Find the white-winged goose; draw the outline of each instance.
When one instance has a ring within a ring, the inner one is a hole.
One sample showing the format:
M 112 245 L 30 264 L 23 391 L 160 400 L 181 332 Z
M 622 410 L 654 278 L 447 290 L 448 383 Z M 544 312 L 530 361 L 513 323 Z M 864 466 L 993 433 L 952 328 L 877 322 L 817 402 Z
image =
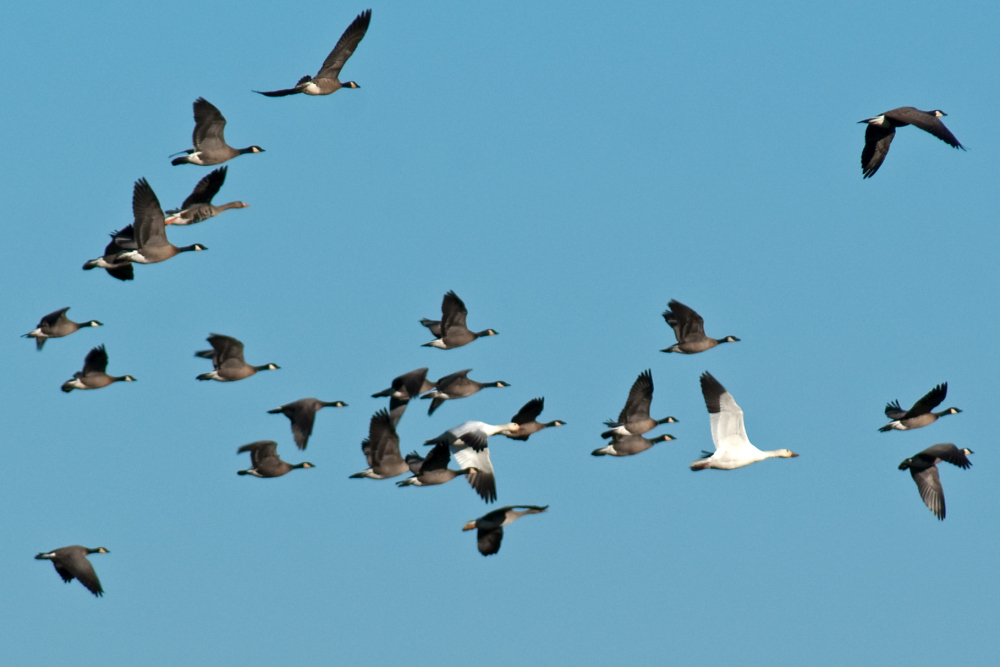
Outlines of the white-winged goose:
M 92 549 L 77 545 L 73 545 L 37 554 L 34 559 L 51 561 L 56 571 L 66 584 L 75 578 L 95 596 L 101 597 L 104 592 L 98 577 L 87 556 L 91 554 L 106 554 L 110 551 L 103 547 Z
M 253 366 L 245 362 L 243 353 L 244 347 L 242 342 L 232 337 L 218 334 L 211 334 L 207 339 L 214 349 L 195 352 L 195 356 L 212 360 L 215 370 L 197 376 L 197 380 L 214 380 L 222 382 L 237 381 L 251 376 L 260 371 L 280 369 L 280 367 L 272 363 L 259 366 Z
M 660 351 L 668 353 L 695 354 L 705 351 L 723 343 L 739 342 L 741 340 L 734 336 L 727 336 L 721 339 L 710 338 L 705 335 L 703 318 L 694 310 L 675 300 L 671 300 L 668 304 L 668 309 L 661 314 L 667 323 L 673 330 L 678 343 Z
M 902 410 L 898 400 L 886 404 L 885 415 L 893 421 L 879 429 L 880 432 L 887 432 L 893 430 L 910 430 L 926 426 L 943 416 L 962 412 L 959 408 L 952 407 L 937 413 L 931 411 L 943 401 L 947 394 L 947 382 L 938 385 L 920 399 L 907 411 Z
M 484 388 L 493 387 L 499 388 L 511 386 L 504 381 L 480 382 L 469 379 L 466 375 L 473 369 L 465 369 L 444 377 L 438 380 L 434 389 L 420 398 L 425 399 L 433 399 L 427 414 L 432 415 L 443 402 L 447 400 L 469 397 Z
M 73 378 L 62 385 L 62 391 L 68 393 L 75 389 L 87 390 L 105 387 L 115 382 L 122 381 L 132 382 L 136 379 L 130 375 L 120 376 L 110 376 L 105 372 L 109 358 L 103 345 L 92 349 L 86 356 L 84 365 L 82 370 L 75 373 Z
M 631 388 L 625 405 L 621 411 L 617 421 L 606 420 L 605 425 L 611 428 L 600 435 L 604 438 L 633 435 L 641 435 L 661 424 L 674 423 L 678 421 L 675 417 L 669 416 L 659 420 L 652 419 L 649 414 L 654 388 L 651 372 L 648 368 L 638 376 Z
M 429 331 L 438 338 L 422 346 L 443 349 L 452 349 L 466 345 L 480 337 L 497 335 L 496 331 L 492 329 L 476 332 L 470 331 L 465 324 L 468 312 L 463 301 L 452 290 L 444 295 L 442 306 L 442 319 L 437 321 L 422 318 L 421 324 L 429 329 Z
M 251 468 L 237 471 L 237 475 L 250 475 L 262 478 L 280 477 L 295 469 L 307 469 L 315 467 L 312 463 L 304 462 L 293 465 L 281 460 L 276 453 L 277 443 L 273 441 L 258 441 L 240 447 L 237 451 L 238 454 L 249 452 L 251 457 Z
M 457 477 L 477 472 L 476 468 L 472 467 L 456 470 L 447 468 L 451 458 L 449 445 L 443 442 L 438 442 L 432 449 L 425 459 L 415 452 L 409 454 L 404 458 L 413 476 L 396 483 L 398 486 L 426 486 L 443 484 Z
M 690 464 L 691 470 L 720 469 L 726 470 L 740 468 L 765 459 L 778 457 L 783 458 L 797 457 L 799 455 L 786 449 L 762 451 L 750 443 L 745 430 L 743 412 L 732 396 L 707 370 L 700 378 L 702 391 L 710 417 L 711 436 L 715 447 L 715 453 L 704 452 L 704 457 Z
M 940 139 L 954 148 L 965 149 L 939 118 L 947 115 L 942 110 L 922 111 L 912 107 L 901 107 L 883 113 L 878 116 L 858 121 L 867 124 L 864 147 L 861 158 L 863 178 L 869 178 L 875 174 L 885 159 L 897 127 L 912 125 L 924 130 Z
M 410 467 L 400 454 L 398 437 L 387 410 L 383 409 L 374 414 L 370 421 L 369 436 L 362 441 L 362 451 L 366 458 L 369 468 L 361 472 L 351 475 L 350 478 L 386 479 L 400 475 L 410 471 Z
M 565 421 L 557 420 L 546 423 L 537 422 L 537 418 L 544 408 L 544 397 L 530 399 L 512 418 L 511 422 L 519 425 L 519 429 L 514 432 L 505 432 L 499 433 L 511 439 L 527 441 L 531 435 L 546 428 L 566 425 Z
M 970 449 L 959 449 L 955 444 L 935 444 L 912 457 L 905 460 L 897 467 L 901 470 L 909 469 L 912 477 L 916 484 L 921 497 L 928 508 L 942 521 L 945 517 L 945 501 L 938 471 L 937 464 L 943 461 L 948 462 L 963 469 L 968 469 L 972 465 L 967 456 L 973 453 Z
M 193 104 L 195 124 L 192 139 L 194 148 L 183 151 L 186 155 L 172 160 L 172 165 L 191 164 L 209 166 L 223 163 L 242 154 L 265 152 L 258 146 L 254 145 L 241 149 L 236 149 L 225 143 L 224 130 L 227 121 L 218 109 L 204 98 L 199 97 Z
M 83 270 L 91 270 L 95 268 L 104 268 L 109 275 L 119 280 L 126 281 L 134 280 L 134 273 L 131 261 L 122 258 L 122 254 L 129 250 L 134 250 L 138 247 L 134 239 L 133 225 L 129 225 L 120 231 L 116 231 L 111 234 L 112 239 L 106 247 L 103 256 L 86 262 L 83 266 Z
M 278 97 L 301 93 L 314 96 L 331 94 L 342 88 L 360 88 L 355 81 L 341 83 L 338 78 L 340 72 L 366 33 L 371 20 L 371 8 L 358 15 L 342 35 L 333 49 L 329 54 L 315 77 L 305 76 L 300 79 L 294 88 L 264 92 L 265 91 L 252 91 L 270 97 Z
M 480 553 L 484 556 L 496 554 L 500 548 L 503 535 L 503 527 L 509 524 L 524 515 L 545 512 L 548 506 L 507 506 L 492 511 L 475 520 L 470 521 L 465 524 L 463 531 L 478 529 L 477 536 L 477 546 Z
M 488 503 L 496 500 L 496 486 L 494 470 L 489 456 L 488 437 L 505 431 L 516 432 L 521 426 L 514 423 L 499 425 L 492 425 L 476 421 L 469 421 L 458 425 L 446 431 L 437 437 L 426 441 L 424 445 L 435 445 L 442 443 L 449 446 L 452 456 L 463 469 L 475 468 L 475 472 L 467 473 L 467 479 L 476 492 Z
M 664 434 L 650 438 L 639 435 L 626 434 L 628 435 L 614 435 L 611 442 L 607 445 L 592 451 L 592 456 L 603 456 L 607 455 L 621 457 L 635 455 L 647 450 L 657 443 L 675 440 L 676 438 L 669 434 Z
M 220 205 L 213 205 L 212 200 L 225 181 L 227 170 L 227 165 L 214 170 L 200 180 L 192 192 L 184 201 L 180 208 L 166 211 L 165 225 L 176 225 L 180 226 L 196 224 L 218 215 L 226 210 L 249 207 L 249 205 L 241 201 L 235 201 Z
M 65 316 L 70 307 L 66 307 L 48 314 L 42 318 L 36 328 L 23 336 L 36 339 L 36 350 L 41 351 L 47 339 L 67 336 L 85 327 L 103 326 L 101 322 L 95 320 L 79 323 L 70 320 Z
M 208 248 L 200 244 L 178 247 L 171 244 L 166 237 L 163 212 L 155 193 L 144 178 L 140 178 L 134 185 L 132 208 L 134 217 L 133 234 L 136 249 L 123 251 L 116 262 L 125 261 L 144 264 L 158 263 L 171 258 L 182 252 L 206 250 Z M 123 240 L 116 237 L 115 241 L 121 244 Z
M 268 411 L 269 414 L 283 414 L 291 420 L 291 428 L 296 445 L 301 450 L 305 450 L 313 428 L 316 412 L 324 407 L 344 407 L 348 405 L 342 401 L 326 402 L 314 398 L 303 398 Z
M 390 397 L 389 413 L 394 427 L 396 426 L 404 413 L 410 399 L 415 397 L 434 388 L 437 384 L 426 379 L 428 368 L 424 367 L 404 374 L 394 378 L 391 387 L 371 395 L 374 397 Z

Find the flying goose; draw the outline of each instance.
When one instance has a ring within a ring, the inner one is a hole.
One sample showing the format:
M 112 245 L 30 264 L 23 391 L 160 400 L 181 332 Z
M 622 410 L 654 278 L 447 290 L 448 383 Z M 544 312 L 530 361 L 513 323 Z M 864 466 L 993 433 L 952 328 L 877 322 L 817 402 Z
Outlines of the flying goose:
M 562 426 L 567 422 L 556 420 L 546 423 L 537 422 L 537 418 L 544 408 L 544 397 L 530 399 L 512 418 L 511 422 L 519 425 L 519 429 L 515 432 L 501 432 L 500 434 L 512 439 L 524 441 L 528 440 L 530 435 L 546 428 Z
M 456 471 L 447 467 L 451 459 L 449 445 L 439 441 L 432 449 L 425 459 L 415 452 L 409 454 L 404 458 L 413 476 L 398 482 L 396 486 L 426 486 L 443 484 L 459 476 L 467 475 L 477 471 L 472 467 Z
M 500 548 L 503 535 L 503 527 L 509 524 L 524 515 L 545 512 L 548 506 L 507 506 L 492 511 L 477 519 L 467 522 L 462 531 L 477 529 L 477 546 L 480 553 L 484 556 L 496 554 Z
M 968 469 L 972 465 L 967 456 L 973 453 L 969 448 L 959 450 L 954 444 L 936 444 L 905 460 L 897 467 L 901 470 L 909 469 L 912 477 L 916 484 L 921 497 L 928 508 L 942 521 L 945 517 L 945 500 L 937 466 L 939 462 L 945 461 L 964 469 Z
M 350 478 L 360 478 L 385 479 L 397 476 L 410 471 L 410 467 L 400 454 L 399 447 L 399 439 L 387 410 L 383 409 L 374 414 L 370 420 L 369 437 L 364 439 L 361 444 L 363 452 L 366 458 L 369 468 L 361 472 L 351 475 Z
M 184 201 L 180 208 L 166 211 L 165 225 L 189 225 L 199 223 L 230 209 L 250 207 L 242 201 L 235 201 L 220 205 L 212 205 L 212 200 L 224 183 L 227 171 L 227 165 L 214 170 L 200 180 L 192 192 Z
M 431 416 L 444 401 L 452 399 L 464 398 L 472 395 L 487 387 L 495 387 L 500 388 L 510 386 L 507 382 L 501 381 L 487 382 L 483 383 L 468 379 L 467 374 L 473 369 L 465 369 L 444 377 L 438 380 L 434 389 L 421 397 L 423 399 L 433 399 L 427 414 Z
M 103 590 L 93 566 L 87 558 L 88 554 L 106 554 L 110 551 L 103 547 L 92 549 L 77 545 L 59 548 L 49 552 L 43 552 L 36 555 L 35 560 L 50 560 L 58 573 L 65 583 L 69 583 L 75 578 L 94 595 L 100 598 L 103 594 Z
M 705 456 L 691 464 L 690 468 L 695 471 L 712 468 L 729 470 L 743 467 L 768 458 L 778 457 L 787 458 L 799 455 L 786 449 L 762 451 L 750 443 L 745 432 L 743 412 L 730 394 L 707 370 L 700 378 L 702 391 L 710 417 L 711 433 L 716 452 L 704 452 Z
M 880 433 L 894 430 L 909 430 L 926 426 L 936 421 L 939 417 L 962 412 L 959 408 L 952 407 L 937 413 L 931 411 L 943 401 L 947 393 L 947 382 L 938 385 L 920 399 L 907 411 L 903 411 L 897 400 L 886 404 L 885 415 L 893 421 L 879 429 Z
M 911 124 L 935 136 L 955 148 L 965 149 L 939 118 L 947 115 L 942 110 L 922 111 L 912 107 L 901 107 L 883 113 L 878 116 L 859 121 L 859 123 L 867 123 L 865 143 L 861 158 L 863 178 L 869 178 L 875 174 L 885 159 L 897 128 Z
M 238 454 L 249 451 L 251 458 L 251 468 L 237 471 L 237 475 L 250 475 L 262 478 L 270 478 L 283 476 L 294 469 L 306 469 L 316 467 L 312 463 L 304 462 L 293 465 L 281 460 L 276 453 L 277 443 L 273 441 L 258 441 L 241 446 L 237 451 Z
M 480 337 L 497 335 L 496 330 L 490 329 L 479 332 L 471 332 L 466 325 L 466 319 L 468 312 L 463 301 L 453 291 L 449 291 L 443 298 L 442 307 L 442 320 L 438 321 L 422 319 L 421 324 L 429 329 L 429 331 L 438 338 L 422 346 L 443 349 L 452 349 L 463 346 Z
M 70 320 L 65 316 L 70 307 L 66 307 L 48 314 L 42 318 L 36 328 L 22 337 L 36 338 L 36 350 L 41 351 L 47 339 L 67 336 L 84 327 L 91 327 L 102 326 L 101 322 L 95 320 L 79 323 Z
M 489 455 L 488 444 L 488 437 L 505 431 L 516 432 L 521 426 L 514 423 L 499 425 L 491 425 L 476 421 L 469 421 L 458 425 L 446 431 L 437 437 L 426 441 L 424 445 L 436 445 L 440 443 L 448 445 L 453 456 L 462 469 L 474 468 L 476 470 L 467 474 L 467 480 L 480 496 L 488 503 L 496 500 L 496 487 L 494 471 Z
M 326 402 L 314 398 L 304 398 L 268 411 L 269 414 L 283 414 L 291 420 L 291 428 L 296 445 L 301 450 L 305 450 L 313 428 L 316 412 L 324 407 L 344 407 L 348 405 L 342 401 Z
M 126 250 L 136 250 L 137 246 L 134 239 L 133 225 L 129 225 L 120 231 L 116 231 L 111 234 L 112 239 L 106 247 L 103 256 L 86 262 L 83 266 L 83 270 L 91 270 L 95 268 L 104 268 L 113 278 L 124 281 L 134 280 L 134 272 L 131 262 L 120 257 Z
M 62 391 L 68 393 L 75 389 L 87 390 L 105 387 L 117 381 L 133 382 L 135 378 L 129 375 L 117 377 L 108 375 L 105 371 L 108 363 L 108 356 L 103 344 L 92 349 L 86 356 L 84 365 L 81 371 L 74 373 L 74 377 L 61 386 Z
M 192 139 L 194 148 L 181 151 L 187 155 L 173 159 L 171 164 L 178 165 L 189 163 L 204 166 L 220 164 L 243 154 L 265 152 L 258 146 L 254 145 L 241 149 L 236 149 L 225 143 L 224 130 L 227 121 L 218 109 L 204 98 L 199 97 L 193 104 L 195 124 Z
M 706 336 L 704 330 L 704 320 L 697 312 L 674 299 L 668 302 L 668 309 L 661 314 L 667 323 L 673 330 L 678 343 L 660 351 L 668 353 L 694 354 L 705 351 L 723 343 L 737 342 L 741 340 L 734 336 L 727 336 L 722 339 L 715 339 Z
M 397 425 L 403 414 L 410 399 L 415 397 L 434 388 L 437 384 L 426 379 L 428 368 L 424 367 L 404 374 L 394 378 L 390 387 L 372 395 L 372 397 L 390 397 L 389 413 L 394 427 Z
M 632 435 L 641 435 L 661 424 L 676 423 L 677 419 L 671 416 L 658 420 L 651 419 L 649 412 L 654 388 L 650 369 L 641 373 L 631 387 L 626 403 L 619 416 L 617 421 L 605 421 L 605 425 L 612 428 L 601 434 L 603 438 Z
M 197 376 L 197 380 L 216 380 L 222 382 L 237 381 L 251 376 L 259 371 L 280 369 L 280 367 L 272 363 L 259 366 L 251 366 L 245 362 L 243 353 L 244 347 L 243 343 L 233 337 L 217 334 L 212 334 L 206 339 L 214 349 L 195 352 L 195 357 L 211 359 L 215 370 Z
M 592 452 L 592 456 L 603 456 L 608 455 L 621 457 L 633 455 L 640 453 L 650 448 L 656 443 L 675 440 L 674 436 L 668 434 L 664 434 L 651 438 L 647 438 L 641 435 L 636 435 L 629 434 L 625 435 L 614 435 L 612 441 L 607 445 L 597 449 Z
M 270 97 L 278 97 L 301 93 L 309 95 L 329 95 L 342 88 L 359 88 L 358 84 L 352 80 L 342 84 L 338 78 L 339 73 L 366 33 L 370 23 L 371 8 L 360 13 L 342 35 L 326 59 L 315 77 L 303 76 L 294 88 L 267 92 L 252 91 Z
M 169 259 L 182 252 L 207 250 L 205 246 L 198 244 L 181 247 L 174 246 L 167 240 L 164 223 L 164 215 L 156 195 L 144 178 L 140 178 L 134 185 L 132 208 L 134 217 L 133 232 L 135 249 L 125 250 L 116 258 L 114 262 L 131 262 L 145 264 L 158 263 Z M 122 246 L 124 238 L 116 237 L 113 241 Z

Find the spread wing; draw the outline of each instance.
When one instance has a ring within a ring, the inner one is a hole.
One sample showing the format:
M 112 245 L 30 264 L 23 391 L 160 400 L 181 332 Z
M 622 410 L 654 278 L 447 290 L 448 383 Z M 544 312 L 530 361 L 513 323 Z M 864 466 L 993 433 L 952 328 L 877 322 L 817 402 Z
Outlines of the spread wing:
M 134 219 L 133 227 L 134 235 L 140 249 L 146 246 L 163 246 L 168 244 L 164 224 L 164 215 L 158 199 L 145 178 L 141 178 L 135 183 L 132 203 Z
M 257 468 L 264 459 L 271 458 L 278 458 L 276 449 L 278 444 L 273 441 L 258 441 L 240 447 L 237 451 L 237 453 L 249 452 L 251 457 L 251 468 Z
M 964 148 L 938 117 L 932 113 L 927 113 L 911 107 L 903 107 L 884 114 L 891 119 L 909 123 L 927 132 L 956 148 Z
M 439 443 L 435 445 L 419 467 L 419 472 L 424 473 L 436 470 L 446 469 L 451 459 L 449 446 L 443 443 Z
M 895 135 L 895 128 L 869 124 L 866 130 L 865 139 L 865 146 L 862 153 L 861 160 L 864 178 L 869 178 L 875 174 L 883 162 L 889 150 L 890 145 Z
M 70 309 L 67 307 L 46 315 L 40 319 L 39 328 L 45 325 L 51 327 L 55 325 L 60 318 L 65 319 L 65 313 Z
M 744 426 L 744 413 L 729 393 L 710 373 L 706 372 L 700 377 L 703 394 L 710 417 L 711 433 L 716 450 L 724 450 L 730 452 L 736 452 L 742 449 L 754 448 L 747 438 Z
M 886 404 L 885 411 L 886 416 L 891 420 L 898 420 L 904 417 L 907 411 L 902 410 L 898 400 Z
M 370 23 L 371 10 L 369 9 L 359 14 L 342 35 L 333 49 L 327 57 L 315 78 L 336 79 L 347 60 L 352 55 L 358 44 L 365 35 Z
M 909 418 L 929 413 L 945 399 L 947 392 L 947 383 L 941 383 L 917 401 L 904 416 L 904 418 Z
M 228 168 L 224 166 L 214 170 L 200 180 L 190 195 L 184 201 L 180 210 L 185 210 L 196 204 L 210 204 L 212 200 L 224 183 Z
M 82 374 L 86 375 L 94 373 L 104 373 L 108 362 L 108 357 L 104 345 L 102 345 L 92 349 L 86 356 Z
M 622 424 L 638 421 L 650 418 L 649 411 L 654 389 L 651 373 L 648 369 L 640 374 L 630 390 L 626 403 L 619 416 L 618 422 Z
M 210 151 L 221 149 L 226 146 L 224 135 L 224 129 L 227 121 L 218 109 L 204 98 L 199 97 L 194 103 L 194 112 L 195 126 L 192 140 L 195 151 L 203 150 Z
M 536 420 L 544 408 L 544 398 L 533 398 L 521 408 L 517 414 L 512 417 L 511 422 L 518 424 L 525 424 Z
M 916 484 L 921 497 L 928 508 L 942 521 L 945 517 L 945 501 L 937 467 L 931 466 L 918 472 L 914 468 L 909 469 Z
M 103 595 L 103 590 L 93 566 L 83 553 L 75 552 L 63 560 L 63 565 L 70 575 L 68 580 L 63 572 L 59 572 L 65 581 L 71 580 L 74 575 L 90 592 L 99 597 Z
M 447 334 L 447 330 L 453 326 L 466 327 L 467 310 L 463 301 L 456 295 L 454 291 L 450 291 L 443 297 L 442 308 L 442 319 L 441 323 L 442 337 Z
M 480 553 L 485 556 L 496 554 L 500 548 L 503 535 L 503 527 L 497 527 L 495 528 L 479 528 L 477 532 L 477 546 Z
M 671 300 L 668 304 L 668 309 L 662 314 L 668 325 L 673 329 L 678 343 L 698 341 L 704 338 L 703 318 L 694 310 L 675 300 Z
M 291 428 L 294 440 L 297 446 L 300 450 L 305 450 L 314 425 L 316 411 L 305 409 L 301 406 L 296 406 L 291 416 Z
M 245 363 L 243 354 L 244 346 L 242 342 L 232 337 L 216 334 L 211 334 L 207 339 L 214 351 L 213 358 L 213 364 L 217 368 L 230 359 L 235 359 L 242 363 Z
M 404 461 L 400 454 L 399 445 L 399 438 L 392 424 L 388 411 L 383 409 L 373 415 L 370 422 L 369 433 L 369 440 L 371 444 L 371 465 L 375 467 L 384 465 L 393 466 Z
M 482 498 L 488 503 L 496 500 L 496 485 L 494 471 L 487 448 L 477 451 L 471 447 L 459 445 L 451 445 L 451 453 L 459 467 L 463 469 L 473 467 L 479 471 L 467 476 L 469 483 Z

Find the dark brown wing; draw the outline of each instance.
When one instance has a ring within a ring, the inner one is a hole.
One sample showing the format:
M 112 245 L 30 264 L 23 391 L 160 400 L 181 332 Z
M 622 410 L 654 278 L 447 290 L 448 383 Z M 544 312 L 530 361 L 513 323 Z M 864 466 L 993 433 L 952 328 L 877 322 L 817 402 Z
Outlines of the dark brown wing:
M 648 369 L 640 374 L 630 390 L 626 403 L 619 416 L 619 423 L 623 424 L 650 418 L 649 411 L 653 394 L 653 383 L 650 370 Z
M 103 590 L 97 575 L 91 563 L 83 551 L 73 551 L 69 555 L 62 558 L 61 563 L 64 569 L 71 575 L 70 579 L 74 576 L 94 595 L 99 597 L 103 595 Z M 59 573 L 63 577 L 64 581 L 68 581 L 63 573 Z M 60 569 L 57 565 L 57 571 Z
M 140 178 L 134 186 L 132 206 L 134 218 L 133 229 L 134 236 L 140 249 L 146 246 L 162 246 L 168 244 L 165 232 L 164 215 L 158 199 L 145 178 Z
M 449 446 L 444 443 L 437 443 L 423 461 L 419 469 L 420 474 L 436 470 L 446 469 L 451 459 L 450 450 Z
M 184 201 L 180 210 L 186 209 L 196 204 L 210 204 L 213 198 L 218 192 L 224 183 L 228 167 L 224 166 L 214 170 L 200 180 L 190 195 Z
M 467 310 L 463 301 L 456 295 L 454 291 L 450 291 L 443 297 L 441 327 L 442 337 L 447 334 L 447 330 L 453 326 L 466 327 Z
M 104 373 L 106 369 L 108 361 L 108 357 L 104 345 L 102 345 L 92 349 L 86 356 L 82 373 L 85 375 L 93 373 Z
M 523 406 L 516 415 L 512 417 L 511 422 L 518 424 L 525 424 L 536 420 L 544 408 L 544 398 L 533 398 Z
M 55 325 L 60 318 L 65 318 L 65 313 L 69 310 L 69 306 L 60 310 L 51 313 L 44 316 L 39 323 L 39 328 L 45 325 L 51 327 Z
M 313 429 L 315 419 L 316 411 L 297 406 L 294 412 L 290 417 L 291 421 L 291 428 L 294 440 L 297 446 L 300 450 L 305 450 Z
M 886 416 L 891 420 L 898 420 L 904 417 L 907 411 L 902 410 L 898 400 L 886 404 L 885 411 Z
M 917 486 L 921 497 L 929 509 L 942 521 L 945 517 L 945 501 L 937 467 L 931 466 L 919 472 L 913 468 L 909 469 Z
M 399 448 L 399 439 L 387 410 L 383 409 L 373 415 L 370 421 L 369 434 L 369 440 L 371 444 L 372 467 L 384 464 L 391 465 L 395 462 L 403 462 Z
M 678 343 L 700 340 L 705 337 L 703 325 L 703 318 L 694 310 L 675 300 L 671 300 L 668 304 L 668 310 L 662 314 L 667 323 L 674 331 Z
M 240 447 L 237 451 L 239 453 L 249 452 L 251 456 L 251 467 L 256 469 L 264 459 L 271 458 L 279 458 L 276 451 L 277 443 L 273 441 L 258 441 Z
M 195 151 L 204 150 L 211 152 L 222 148 L 226 145 L 224 137 L 224 129 L 227 121 L 218 109 L 205 99 L 200 97 L 194 103 L 194 112 L 195 126 L 192 140 Z
M 908 123 L 925 131 L 940 139 L 955 148 L 964 148 L 938 117 L 932 113 L 926 112 L 910 107 L 903 107 L 884 113 L 885 116 L 901 124 Z
M 869 124 L 866 130 L 864 147 L 861 158 L 861 163 L 863 170 L 863 178 L 869 178 L 875 174 L 885 159 L 895 134 L 895 128 Z
M 241 362 L 245 363 L 243 354 L 244 346 L 242 342 L 232 337 L 218 334 L 211 334 L 207 339 L 214 351 L 213 364 L 217 368 L 230 359 L 236 359 Z
M 945 399 L 947 392 L 947 383 L 941 383 L 917 401 L 906 413 L 903 418 L 909 418 L 929 413 Z
M 971 467 L 972 465 L 965 453 L 953 444 L 949 443 L 932 445 L 917 455 L 925 458 L 932 463 L 938 460 L 945 461 L 964 469 Z
M 495 528 L 479 528 L 477 532 L 477 546 L 480 553 L 485 556 L 496 554 L 500 549 L 501 543 L 503 536 L 503 527 Z
M 358 44 L 365 35 L 370 23 L 371 8 L 360 13 L 342 35 L 333 49 L 327 57 L 315 78 L 336 79 L 347 60 L 352 55 Z

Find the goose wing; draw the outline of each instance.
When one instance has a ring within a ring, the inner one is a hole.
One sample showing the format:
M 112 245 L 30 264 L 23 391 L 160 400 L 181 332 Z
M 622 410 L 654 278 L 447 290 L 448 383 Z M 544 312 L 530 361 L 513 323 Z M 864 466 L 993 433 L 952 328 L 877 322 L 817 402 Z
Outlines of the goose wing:
M 224 130 L 227 121 L 218 109 L 204 98 L 199 97 L 193 104 L 194 111 L 195 127 L 193 131 L 192 141 L 195 151 L 205 151 L 212 152 L 225 147 Z
M 903 418 L 909 418 L 929 413 L 945 399 L 947 392 L 947 382 L 938 385 L 925 395 L 918 400 L 905 414 Z
M 705 337 L 703 318 L 694 310 L 675 300 L 670 300 L 668 304 L 668 309 L 662 315 L 667 323 L 674 331 L 678 343 L 698 341 Z
M 467 328 L 466 324 L 467 310 L 463 301 L 456 295 L 454 291 L 449 291 L 443 298 L 442 306 L 441 337 L 447 335 L 448 328 L 455 327 Z
M 308 409 L 300 402 L 297 402 L 285 407 L 291 407 L 290 414 L 288 415 L 291 420 L 291 428 L 294 440 L 298 448 L 302 450 L 306 449 L 308 441 L 313 429 L 315 419 L 316 411 Z
M 464 369 L 441 378 L 436 383 L 436 389 L 444 393 L 450 393 L 450 389 L 455 388 L 463 384 L 463 382 L 469 382 L 467 375 L 473 369 Z
M 468 478 L 469 483 L 486 502 L 492 502 L 496 500 L 496 487 L 494 469 L 491 462 L 488 448 L 484 448 L 478 451 L 470 446 L 452 444 L 450 447 L 451 453 L 459 467 L 464 469 L 472 467 L 476 468 L 478 472 L 471 473 Z
M 446 469 L 451 459 L 450 449 L 448 445 L 441 443 L 437 443 L 419 465 L 419 473 L 424 473 L 436 470 Z
M 884 161 L 895 134 L 895 127 L 869 124 L 865 134 L 865 145 L 862 153 L 861 160 L 863 171 L 863 178 L 869 178 L 875 174 Z
M 229 336 L 215 334 L 211 334 L 207 339 L 213 349 L 213 364 L 217 368 L 227 361 L 235 359 L 241 363 L 245 363 L 244 354 L 244 344 L 239 340 Z
M 383 409 L 374 414 L 370 421 L 369 436 L 371 455 L 371 460 L 370 464 L 374 467 L 383 466 L 395 466 L 404 462 L 399 449 L 399 438 L 392 424 L 388 411 Z
M 65 582 L 75 577 L 92 593 L 99 597 L 103 595 L 103 590 L 93 565 L 86 556 L 86 551 L 82 548 L 72 550 L 60 559 L 60 564 L 56 566 L 58 572 L 61 566 L 65 572 L 59 572 Z
M 932 113 L 925 112 L 912 107 L 902 107 L 885 113 L 884 116 L 901 123 L 908 123 L 925 131 L 940 139 L 955 148 L 965 149 L 938 117 Z
M 744 416 L 743 412 L 729 392 L 707 371 L 700 377 L 703 394 L 710 417 L 710 425 L 713 442 L 717 451 L 722 450 L 731 453 L 736 453 L 742 450 L 756 450 L 747 437 L 744 426 Z
M 650 370 L 648 369 L 640 374 L 630 390 L 629 395 L 618 419 L 621 424 L 638 421 L 650 418 L 649 412 L 654 388 Z
M 360 13 L 344 32 L 333 49 L 327 57 L 315 78 L 336 79 L 346 62 L 353 53 L 360 41 L 365 35 L 370 23 L 371 8 Z
M 274 441 L 258 441 L 256 442 L 247 444 L 240 447 L 236 452 L 239 453 L 249 452 L 251 457 L 251 468 L 258 468 L 263 460 L 270 458 L 279 459 L 276 450 L 278 444 Z
M 224 183 L 227 172 L 227 167 L 223 166 L 214 170 L 200 180 L 191 193 L 184 201 L 180 210 L 185 210 L 196 204 L 210 204 L 212 200 L 221 188 Z
M 65 314 L 69 309 L 71 307 L 67 307 L 53 312 L 42 317 L 39 323 L 38 328 L 45 326 L 54 327 L 60 319 L 66 319 Z
M 913 468 L 909 469 L 916 484 L 921 497 L 928 508 L 942 521 L 945 517 L 945 501 L 937 467 L 933 465 L 925 469 L 918 471 Z
M 478 528 L 477 533 L 477 546 L 480 553 L 485 556 L 496 554 L 500 549 L 503 536 L 503 527 L 496 527 L 494 528 Z
M 906 411 L 902 410 L 898 400 L 886 404 L 885 411 L 886 417 L 892 420 L 898 420 L 902 418 L 906 415 Z
M 971 467 L 972 465 L 965 453 L 953 444 L 946 443 L 931 446 L 921 452 L 918 456 L 925 458 L 933 464 L 937 461 L 944 461 L 952 464 L 964 469 Z
M 510 422 L 522 425 L 536 420 L 544 408 L 544 398 L 535 398 L 528 401 L 512 418 Z
M 134 185 L 132 208 L 134 217 L 133 232 L 140 249 L 146 246 L 161 246 L 168 245 L 164 224 L 164 215 L 158 199 L 145 178 L 140 178 Z
M 94 348 L 86 355 L 82 375 L 97 374 L 101 374 L 105 373 L 108 361 L 108 356 L 104 344 Z

